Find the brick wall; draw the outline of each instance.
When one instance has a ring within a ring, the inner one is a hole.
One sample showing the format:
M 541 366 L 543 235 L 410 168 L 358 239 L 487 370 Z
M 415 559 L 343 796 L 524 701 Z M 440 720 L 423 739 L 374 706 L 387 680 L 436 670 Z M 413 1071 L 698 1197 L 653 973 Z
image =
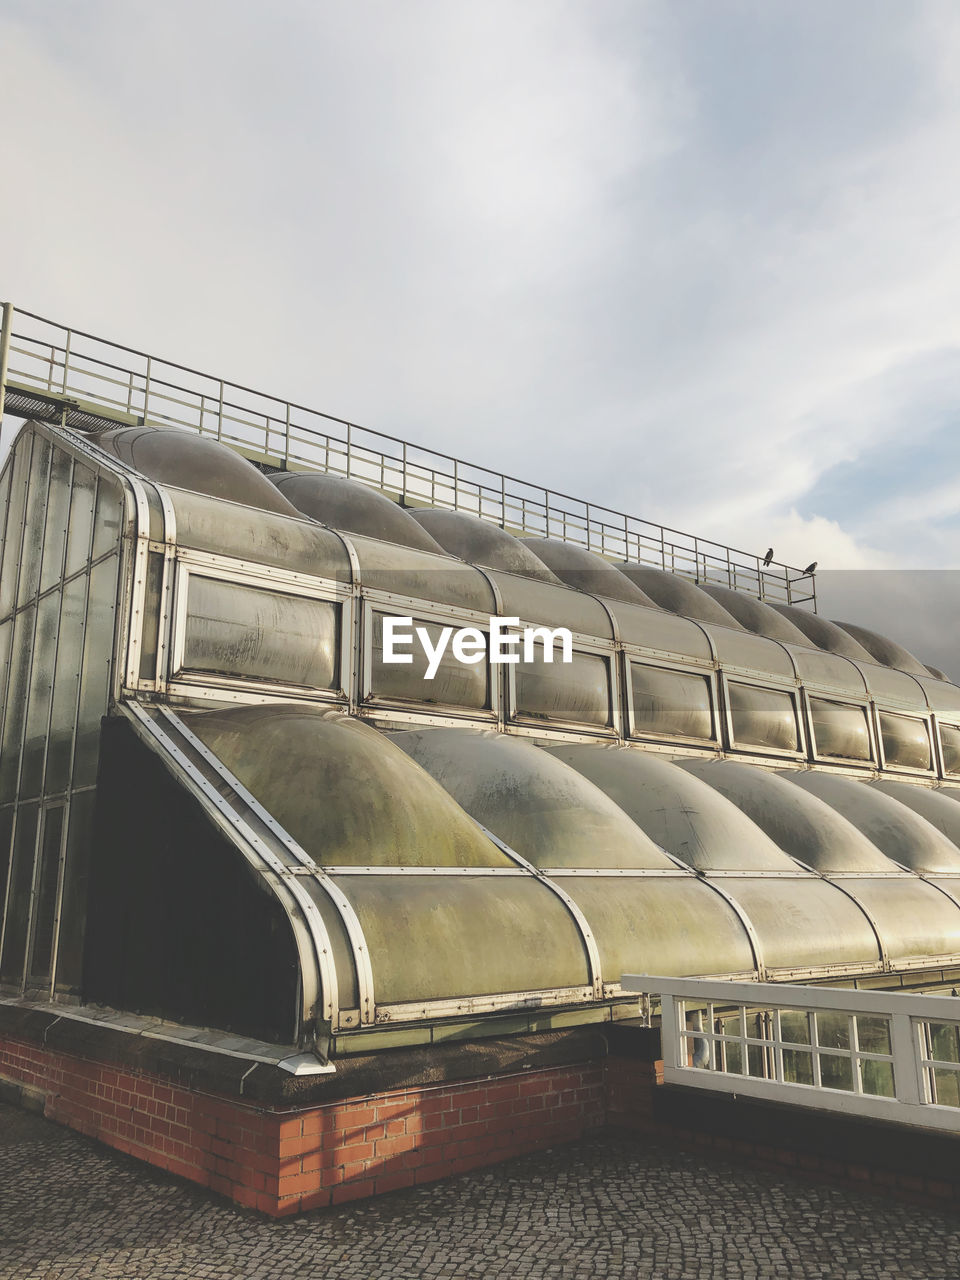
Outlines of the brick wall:
M 242 1204 L 277 1216 L 385 1192 L 454 1174 L 576 1138 L 603 1125 L 605 1117 L 604 1064 L 586 1063 L 393 1091 L 290 1111 L 273 1110 L 188 1089 L 153 1073 L 128 1070 L 11 1038 L 0 1042 L 0 1077 L 20 1086 L 46 1116 L 159 1167 L 206 1186 Z

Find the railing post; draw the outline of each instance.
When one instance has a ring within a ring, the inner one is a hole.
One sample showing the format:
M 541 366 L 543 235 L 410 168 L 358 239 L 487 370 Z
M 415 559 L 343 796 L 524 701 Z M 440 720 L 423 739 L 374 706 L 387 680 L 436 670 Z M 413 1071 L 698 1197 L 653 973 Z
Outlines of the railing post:
M 147 359 L 144 392 L 143 415 L 143 421 L 145 425 L 148 418 L 148 407 L 152 369 L 152 357 L 147 356 Z M 222 409 L 222 397 L 221 399 L 221 411 Z
M 677 1016 L 675 1000 L 672 995 L 660 993 L 661 1005 L 661 1050 L 665 1073 L 681 1065 L 678 1055 L 678 1041 Z
M 62 392 L 65 396 L 67 390 L 69 365 L 71 350 L 72 331 L 68 329 L 66 332 L 62 384 Z
M 910 1015 L 906 1013 L 894 1013 L 891 1017 L 891 1036 L 896 1098 L 903 1102 L 921 1106 L 926 1100 L 922 1081 L 918 1049 L 918 1031 Z
M 219 382 L 218 409 L 217 432 L 216 438 L 219 443 L 222 439 L 224 398 L 225 387 L 222 378 Z
M 0 328 L 0 424 L 2 424 L 5 401 L 9 356 L 14 312 L 13 303 L 5 302 L 2 306 L 2 328 Z

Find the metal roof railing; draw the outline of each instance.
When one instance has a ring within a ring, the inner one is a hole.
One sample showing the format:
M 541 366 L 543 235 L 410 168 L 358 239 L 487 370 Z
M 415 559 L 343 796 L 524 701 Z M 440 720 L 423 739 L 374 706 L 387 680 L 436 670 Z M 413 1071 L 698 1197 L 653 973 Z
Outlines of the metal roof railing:
M 147 424 L 188 429 L 228 445 L 261 466 L 334 473 L 373 485 L 407 506 L 433 506 L 469 512 L 518 534 L 567 540 L 613 560 L 628 560 L 677 574 L 692 581 L 727 586 L 772 602 L 816 605 L 815 576 L 779 562 L 764 563 L 761 557 L 509 476 L 457 458 L 71 328 L 4 303 L 0 345 L 0 411 L 57 422 L 79 430 L 98 431 L 114 426 Z

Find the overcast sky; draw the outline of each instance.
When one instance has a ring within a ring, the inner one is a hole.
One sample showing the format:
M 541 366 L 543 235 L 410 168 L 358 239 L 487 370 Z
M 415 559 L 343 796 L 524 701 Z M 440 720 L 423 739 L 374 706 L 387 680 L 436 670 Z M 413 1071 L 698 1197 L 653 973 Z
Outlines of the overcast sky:
M 30 310 L 610 506 L 760 552 L 773 542 L 778 559 L 838 569 L 886 567 L 945 569 L 960 565 L 960 5 L 956 0 L 662 0 L 403 0 L 147 3 L 140 0 L 6 0 L 0 20 L 3 201 L 0 207 L 0 295 Z

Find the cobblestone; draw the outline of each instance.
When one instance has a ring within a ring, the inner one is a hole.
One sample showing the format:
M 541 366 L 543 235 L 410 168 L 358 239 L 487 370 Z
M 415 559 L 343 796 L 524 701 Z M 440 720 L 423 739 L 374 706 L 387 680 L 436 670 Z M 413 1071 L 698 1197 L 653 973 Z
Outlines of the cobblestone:
M 320 1276 L 335 1280 L 594 1280 L 609 1276 L 618 1280 L 780 1280 L 783 1276 L 829 1280 L 955 1280 L 960 1274 L 960 1218 L 884 1199 L 635 1141 L 598 1138 L 434 1185 L 283 1221 L 272 1221 L 239 1208 L 32 1115 L 0 1105 L 0 1280 L 298 1280 Z

